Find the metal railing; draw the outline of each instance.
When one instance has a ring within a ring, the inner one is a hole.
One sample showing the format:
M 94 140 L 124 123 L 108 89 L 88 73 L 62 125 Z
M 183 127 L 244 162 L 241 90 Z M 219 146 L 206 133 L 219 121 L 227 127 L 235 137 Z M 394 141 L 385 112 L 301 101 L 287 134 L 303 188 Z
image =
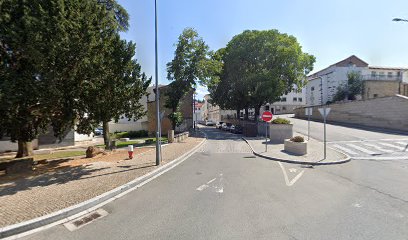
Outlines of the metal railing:
M 396 81 L 400 81 L 402 80 L 402 76 L 394 75 L 362 75 L 362 80 L 383 80 Z

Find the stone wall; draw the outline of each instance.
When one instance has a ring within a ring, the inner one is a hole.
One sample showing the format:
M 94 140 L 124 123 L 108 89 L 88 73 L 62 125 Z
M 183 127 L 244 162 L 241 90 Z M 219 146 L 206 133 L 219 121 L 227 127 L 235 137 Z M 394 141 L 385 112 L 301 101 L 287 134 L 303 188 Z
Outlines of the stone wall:
M 332 104 L 328 105 L 331 109 L 327 119 L 328 122 L 335 122 L 360 125 L 404 131 L 408 131 L 408 97 L 400 95 L 396 95 L 389 97 L 383 97 L 366 100 Z M 323 119 L 318 110 L 322 106 L 313 106 L 313 113 L 311 117 L 312 120 L 322 121 Z M 299 108 L 295 110 L 295 117 L 300 118 L 307 119 L 305 112 L 305 108 Z

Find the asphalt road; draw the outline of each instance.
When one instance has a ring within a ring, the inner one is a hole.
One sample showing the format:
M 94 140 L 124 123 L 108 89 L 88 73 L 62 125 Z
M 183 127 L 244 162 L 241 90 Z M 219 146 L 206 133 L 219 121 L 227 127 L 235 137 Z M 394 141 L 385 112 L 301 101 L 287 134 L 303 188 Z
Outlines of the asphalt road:
M 280 163 L 260 158 L 253 157 L 239 136 L 222 132 L 213 128 L 204 128 L 210 139 L 201 150 L 175 168 L 138 189 L 103 207 L 110 214 L 72 232 L 60 225 L 27 237 L 25 239 L 152 239 L 320 239 L 408 239 L 408 166 L 407 161 L 354 160 L 346 164 L 334 166 L 321 166 L 313 168 L 307 168 L 297 165 Z M 346 129 L 352 133 L 354 129 Z

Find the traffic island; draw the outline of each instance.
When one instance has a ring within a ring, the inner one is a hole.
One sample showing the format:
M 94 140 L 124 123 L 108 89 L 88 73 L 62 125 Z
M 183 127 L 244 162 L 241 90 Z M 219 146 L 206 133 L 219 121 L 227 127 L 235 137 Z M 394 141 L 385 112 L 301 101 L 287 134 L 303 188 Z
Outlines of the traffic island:
M 254 138 L 249 138 L 245 137 L 243 139 L 250 147 L 254 155 L 270 160 L 276 161 L 296 164 L 313 165 L 323 165 L 340 164 L 345 163 L 350 161 L 350 157 L 336 150 L 327 147 L 327 155 L 326 159 L 324 158 L 323 147 L 323 143 L 317 141 L 313 139 L 311 139 L 307 142 L 308 146 L 308 150 L 307 154 L 303 155 L 299 155 L 295 153 L 291 153 L 285 150 L 284 144 L 273 144 L 269 141 L 265 143 L 265 138 L 258 137 Z M 265 144 L 268 144 L 267 151 L 265 153 Z

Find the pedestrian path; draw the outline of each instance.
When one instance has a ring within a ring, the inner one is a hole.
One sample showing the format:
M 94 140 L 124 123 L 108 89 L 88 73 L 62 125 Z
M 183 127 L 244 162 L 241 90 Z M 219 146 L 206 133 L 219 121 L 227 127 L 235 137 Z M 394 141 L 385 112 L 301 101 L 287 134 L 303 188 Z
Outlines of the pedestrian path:
M 327 145 L 345 153 L 355 159 L 363 159 L 367 158 L 374 159 L 408 159 L 408 139 L 402 139 L 394 140 L 390 139 L 390 140 L 385 139 L 383 140 L 376 140 L 354 141 L 349 141 L 331 142 Z

